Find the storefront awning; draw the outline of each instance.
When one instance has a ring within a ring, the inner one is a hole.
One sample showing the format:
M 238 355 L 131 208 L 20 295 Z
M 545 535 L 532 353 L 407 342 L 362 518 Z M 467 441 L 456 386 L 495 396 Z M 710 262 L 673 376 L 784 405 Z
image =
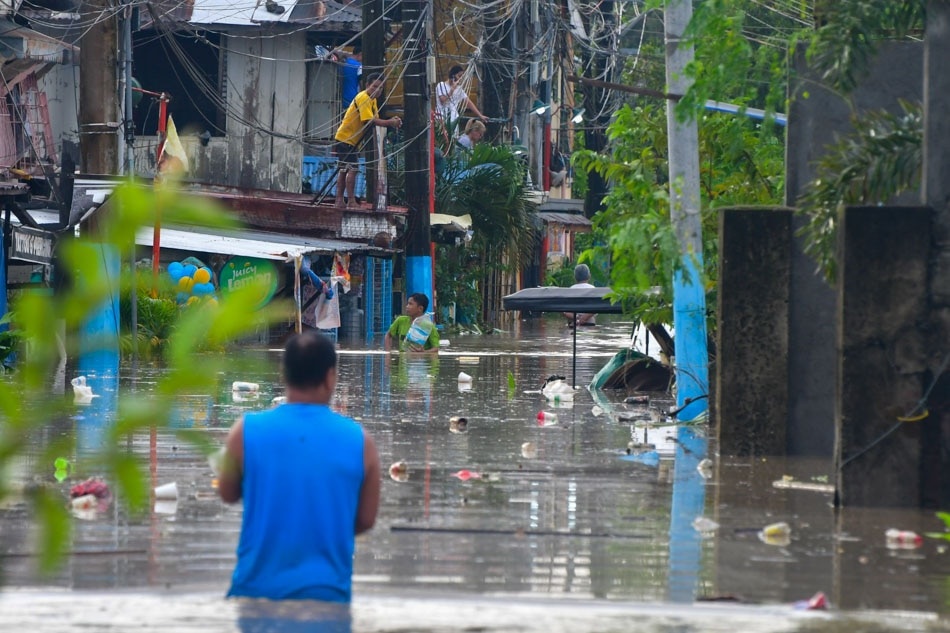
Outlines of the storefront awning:
M 227 231 L 193 227 L 161 227 L 159 248 L 187 251 L 252 257 L 280 261 L 291 261 L 306 254 L 360 253 L 383 258 L 391 258 L 393 251 L 363 243 L 329 239 L 304 238 L 282 234 L 253 231 Z M 136 244 L 142 246 L 153 246 L 153 228 L 144 226 L 136 233 Z

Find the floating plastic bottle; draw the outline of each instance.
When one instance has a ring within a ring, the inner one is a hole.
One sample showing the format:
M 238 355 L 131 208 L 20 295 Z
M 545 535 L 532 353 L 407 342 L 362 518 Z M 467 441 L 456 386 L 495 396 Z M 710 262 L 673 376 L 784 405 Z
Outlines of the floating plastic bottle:
M 421 351 L 425 349 L 425 345 L 429 337 L 435 326 L 428 313 L 425 313 L 414 319 L 406 335 L 406 346 L 409 351 Z
M 258 393 L 260 390 L 260 385 L 256 383 L 240 381 L 234 381 L 232 384 L 232 392 L 247 393 Z
M 892 528 L 885 531 L 886 545 L 889 549 L 915 549 L 923 545 L 923 541 L 922 536 L 912 531 L 906 530 L 901 530 Z
M 540 411 L 537 415 L 538 426 L 550 426 L 558 424 L 558 418 L 556 414 L 543 411 Z

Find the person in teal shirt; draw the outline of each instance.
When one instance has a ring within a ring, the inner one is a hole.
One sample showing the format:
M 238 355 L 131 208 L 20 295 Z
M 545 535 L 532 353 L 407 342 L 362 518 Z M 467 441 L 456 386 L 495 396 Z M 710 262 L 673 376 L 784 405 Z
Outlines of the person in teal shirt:
M 391 350 L 394 341 L 398 342 L 400 351 L 410 351 L 406 338 L 414 320 L 426 313 L 429 303 L 428 297 L 421 293 L 414 293 L 408 298 L 404 314 L 396 318 L 393 322 L 384 338 L 384 349 Z M 425 352 L 438 352 L 440 341 L 437 329 L 433 326 L 423 347 Z

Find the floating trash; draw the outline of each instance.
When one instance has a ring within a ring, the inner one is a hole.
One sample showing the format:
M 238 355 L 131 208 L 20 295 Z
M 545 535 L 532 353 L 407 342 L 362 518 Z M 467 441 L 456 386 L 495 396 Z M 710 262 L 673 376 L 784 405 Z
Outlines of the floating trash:
M 715 521 L 706 517 L 700 516 L 695 518 L 692 524 L 695 530 L 705 537 L 712 536 L 719 527 L 719 524 Z
M 529 459 L 533 459 L 537 457 L 537 448 L 534 443 L 530 442 L 524 442 L 521 447 L 521 454 L 523 458 Z
M 573 401 L 574 397 L 574 388 L 562 379 L 555 379 L 545 384 L 542 389 L 542 393 L 548 400 L 552 400 L 556 402 L 562 402 Z
M 409 471 L 408 464 L 404 461 L 400 460 L 392 464 L 389 468 L 389 474 L 392 479 L 399 482 L 404 482 L 409 480 Z
M 452 476 L 464 481 L 476 479 L 481 479 L 482 475 L 478 472 L 464 469 L 452 474 Z
M 713 474 L 713 461 L 707 458 L 703 458 L 697 465 L 697 470 L 701 477 L 707 480 L 711 478 Z
M 277 406 L 279 406 L 286 403 L 288 401 L 287 400 L 286 396 L 275 396 L 271 401 L 272 405 Z
M 790 526 L 784 522 L 777 522 L 766 526 L 758 533 L 759 539 L 764 543 L 769 545 L 783 547 L 790 544 Z
M 473 377 L 465 372 L 460 372 L 458 375 L 458 381 L 460 384 L 464 383 L 471 384 L 473 381 Z
M 107 484 L 101 478 L 91 478 L 71 487 L 70 492 L 70 503 L 69 508 L 73 515 L 84 520 L 94 520 L 100 512 L 104 512 L 110 505 L 112 498 L 112 494 Z
M 239 381 L 234 381 L 232 384 L 232 392 L 251 393 L 260 393 L 260 386 L 258 383 Z
M 86 376 L 79 376 L 71 380 L 71 384 L 74 392 L 74 402 L 80 404 L 89 404 L 93 398 L 98 397 L 98 395 L 93 393 L 91 386 L 87 385 L 86 380 Z
M 538 426 L 544 427 L 553 426 L 558 424 L 558 418 L 557 414 L 546 412 L 541 410 L 537 415 L 537 420 Z
M 70 497 L 75 498 L 92 495 L 97 499 L 102 500 L 107 499 L 111 500 L 111 492 L 107 484 L 100 478 L 90 478 L 71 487 L 70 492 Z
M 890 528 L 885 531 L 886 547 L 889 549 L 916 549 L 922 546 L 923 542 L 922 536 L 912 531 Z
M 635 396 L 632 396 L 625 398 L 624 403 L 627 404 L 649 404 L 651 398 L 647 395 L 639 395 Z
M 465 418 L 460 416 L 456 416 L 449 419 L 449 429 L 451 433 L 460 434 L 468 433 L 468 420 Z
M 179 493 L 176 481 L 158 486 L 154 490 L 156 500 L 177 500 Z
M 797 601 L 793 605 L 794 608 L 800 610 L 823 610 L 827 609 L 827 598 L 823 592 L 818 592 L 808 600 Z
M 598 417 L 604 413 L 604 412 L 603 408 L 598 405 L 594 405 L 591 410 L 591 412 L 594 417 Z

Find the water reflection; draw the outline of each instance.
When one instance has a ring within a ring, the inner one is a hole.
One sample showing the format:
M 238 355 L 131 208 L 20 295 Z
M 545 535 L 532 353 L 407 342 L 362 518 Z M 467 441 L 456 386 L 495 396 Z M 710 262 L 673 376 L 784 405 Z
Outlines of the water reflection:
M 349 605 L 345 605 L 312 601 L 290 601 L 276 602 L 265 600 L 239 599 L 238 604 L 238 626 L 241 633 L 351 633 L 351 615 Z
M 883 532 L 891 526 L 920 533 L 942 529 L 931 513 L 847 509 L 835 514 L 827 492 L 773 487 L 786 476 L 809 483 L 831 475 L 831 462 L 814 460 L 714 460 L 708 480 L 697 470 L 707 439 L 691 430 L 662 425 L 661 412 L 673 403 L 654 394 L 649 404 L 623 404 L 625 394 L 592 395 L 583 390 L 561 408 L 547 404 L 538 390 L 549 375 L 570 372 L 570 334 L 557 323 L 516 324 L 517 334 L 453 339 L 449 354 L 410 357 L 349 349 L 341 352 L 336 408 L 361 421 L 377 440 L 384 466 L 404 460 L 409 474 L 404 482 L 385 477 L 378 527 L 357 540 L 355 595 L 409 591 L 564 596 L 657 602 L 732 597 L 747 601 L 790 604 L 823 590 L 834 605 L 846 608 L 946 609 L 947 559 L 933 540 L 914 550 L 888 550 Z M 174 507 L 155 503 L 146 516 L 129 516 L 118 502 L 95 521 L 76 523 L 66 566 L 52 578 L 39 578 L 34 569 L 32 529 L 22 499 L 0 509 L 0 569 L 7 584 L 82 588 L 203 587 L 226 591 L 240 525 L 240 510 L 217 501 L 208 459 L 168 431 L 134 436 L 126 449 L 149 466 L 154 484 L 176 481 L 180 495 Z M 280 394 L 278 353 L 260 349 L 220 379 L 218 392 L 180 396 L 172 426 L 195 430 L 220 443 L 234 419 L 244 411 L 265 408 Z M 597 336 L 579 335 L 578 382 L 585 383 L 630 335 L 630 323 L 599 325 Z M 147 393 L 162 374 L 159 367 L 121 367 L 119 390 Z M 787 545 L 764 544 L 757 535 L 764 525 L 785 520 L 791 529 Z M 259 400 L 235 403 L 230 388 L 235 379 L 261 384 Z M 656 445 L 655 461 L 627 459 L 630 442 Z M 37 457 L 65 430 L 60 423 L 34 438 Z M 701 515 L 720 524 L 711 537 L 704 540 L 691 524 Z M 16 474 L 24 481 L 38 473 L 55 486 L 50 467 Z M 542 410 L 557 414 L 557 423 L 539 426 L 537 416 Z M 465 417 L 467 433 L 452 433 L 452 417 Z M 460 389 L 460 372 L 473 376 L 469 389 Z M 96 425 L 87 427 L 83 441 L 91 446 Z M 459 478 L 459 471 L 479 472 L 480 477 Z

